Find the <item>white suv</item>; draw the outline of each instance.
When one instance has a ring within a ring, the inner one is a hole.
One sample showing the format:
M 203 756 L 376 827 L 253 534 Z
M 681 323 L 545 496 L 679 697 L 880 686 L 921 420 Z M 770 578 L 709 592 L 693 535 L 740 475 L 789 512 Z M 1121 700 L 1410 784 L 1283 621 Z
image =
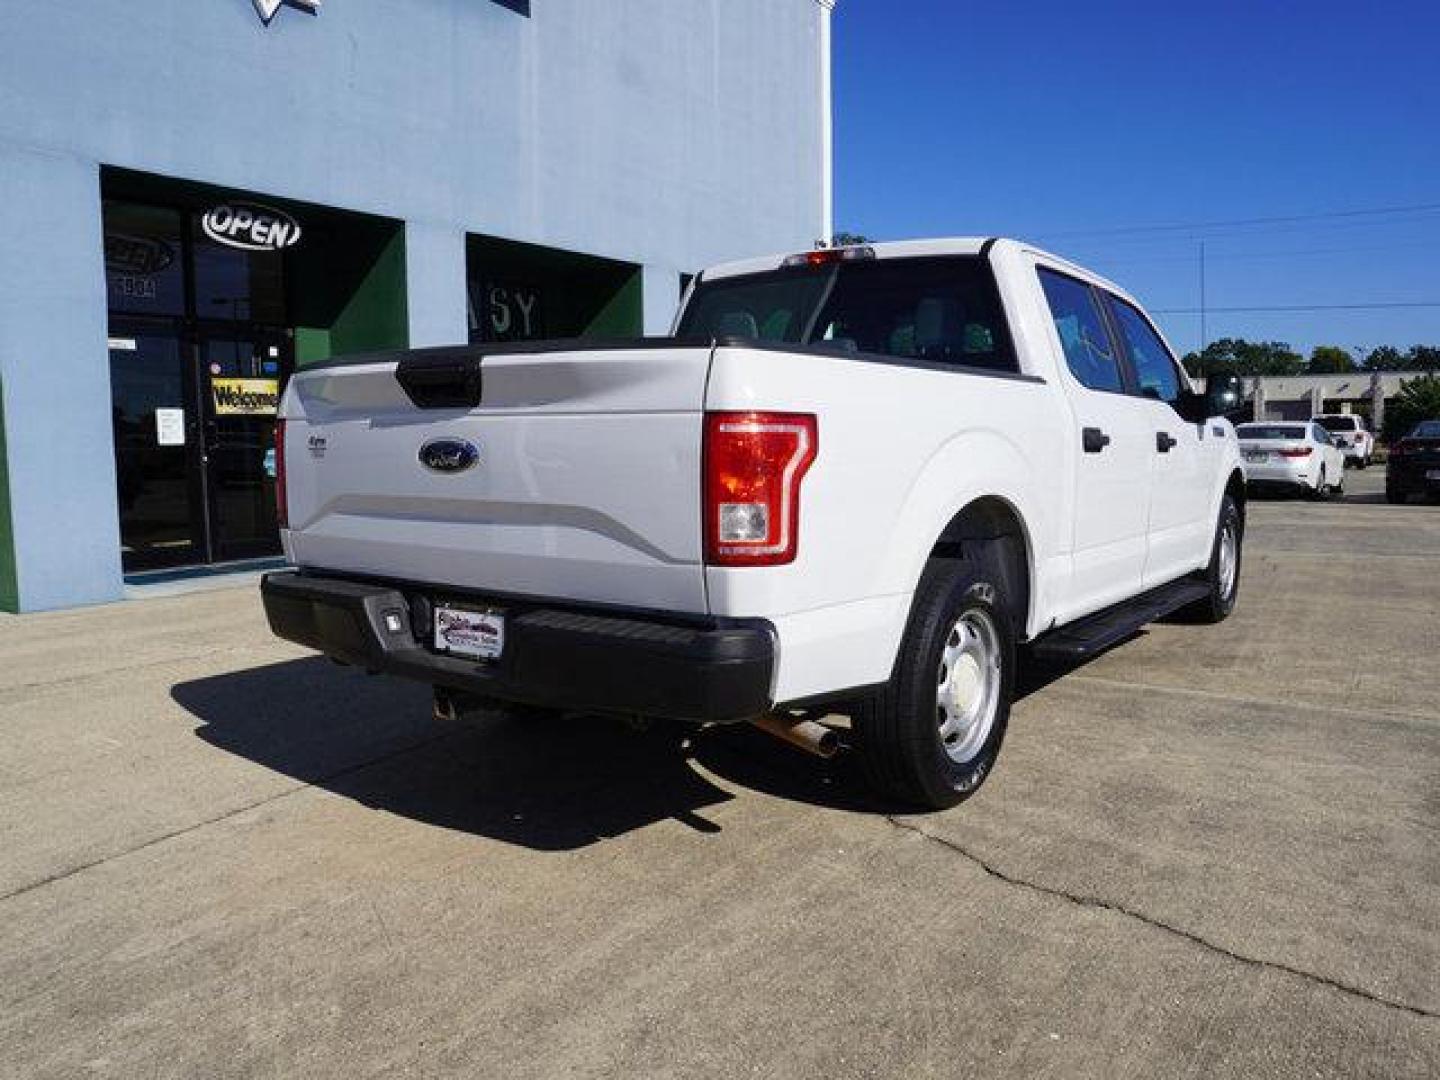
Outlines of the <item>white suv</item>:
M 1354 463 L 1358 468 L 1366 468 L 1371 463 L 1374 447 L 1374 436 L 1366 427 L 1362 417 L 1348 413 L 1316 415 L 1313 419 L 1329 432 L 1344 453 L 1346 464 Z

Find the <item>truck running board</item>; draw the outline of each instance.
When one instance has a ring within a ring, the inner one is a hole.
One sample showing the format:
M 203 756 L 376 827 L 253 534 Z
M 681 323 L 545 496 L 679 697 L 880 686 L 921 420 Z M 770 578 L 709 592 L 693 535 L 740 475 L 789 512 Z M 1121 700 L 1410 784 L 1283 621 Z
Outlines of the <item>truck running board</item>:
M 1122 642 L 1147 625 L 1209 595 L 1210 585 L 1195 578 L 1184 578 L 1152 590 L 1134 598 L 1086 617 L 1042 637 L 1033 647 L 1032 654 L 1036 659 L 1048 661 L 1078 661 L 1090 658 Z

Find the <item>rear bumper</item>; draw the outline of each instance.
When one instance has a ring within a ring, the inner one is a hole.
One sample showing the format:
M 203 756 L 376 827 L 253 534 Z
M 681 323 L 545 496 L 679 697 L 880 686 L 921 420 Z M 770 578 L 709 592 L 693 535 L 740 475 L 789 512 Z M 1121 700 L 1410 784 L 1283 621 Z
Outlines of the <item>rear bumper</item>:
M 452 592 L 432 585 L 368 582 L 298 571 L 267 574 L 260 585 L 267 617 L 274 634 L 351 664 L 497 700 L 563 709 L 610 711 L 706 722 L 733 722 L 768 712 L 776 652 L 774 629 L 766 620 L 705 618 L 691 620 L 583 609 L 540 601 L 469 597 L 503 608 L 506 618 L 504 653 L 493 661 L 467 660 L 429 650 L 432 599 L 462 599 Z
M 1308 465 L 1273 463 L 1245 463 L 1243 467 L 1247 483 L 1258 486 L 1275 485 L 1292 485 L 1309 486 L 1311 482 Z
M 1440 479 L 1431 479 L 1429 473 L 1440 473 L 1440 460 L 1431 461 L 1423 460 L 1407 460 L 1398 462 L 1392 458 L 1387 464 L 1386 485 L 1389 490 L 1407 494 L 1440 493 Z

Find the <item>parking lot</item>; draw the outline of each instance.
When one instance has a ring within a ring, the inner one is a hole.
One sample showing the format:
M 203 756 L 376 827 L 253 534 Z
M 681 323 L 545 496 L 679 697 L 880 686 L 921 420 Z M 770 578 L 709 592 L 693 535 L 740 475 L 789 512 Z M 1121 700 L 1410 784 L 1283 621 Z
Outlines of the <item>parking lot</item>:
M 1351 474 L 1344 501 L 1253 503 L 1238 613 L 1219 627 L 1162 625 L 1076 671 L 1032 673 L 995 775 L 975 799 L 946 814 L 909 816 L 869 800 L 844 757 L 824 764 L 749 729 L 633 732 L 611 721 L 579 719 L 529 726 L 499 717 L 447 728 L 430 720 L 426 689 L 344 670 L 269 637 L 253 588 L 220 590 L 0 621 L 0 1060 L 13 1076 L 823 1076 L 1437 1076 L 1440 1060 L 1440 507 L 1385 505 L 1380 470 Z

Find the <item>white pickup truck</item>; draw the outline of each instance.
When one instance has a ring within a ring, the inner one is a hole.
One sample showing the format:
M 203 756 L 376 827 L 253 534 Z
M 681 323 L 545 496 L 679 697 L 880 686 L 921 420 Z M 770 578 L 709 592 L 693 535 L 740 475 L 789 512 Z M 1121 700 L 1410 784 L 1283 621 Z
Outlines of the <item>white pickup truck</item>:
M 1180 609 L 1204 621 L 1223 620 L 1236 600 L 1246 493 L 1230 414 L 1239 402 L 1237 380 L 1218 376 L 1198 394 L 1148 316 L 1114 284 L 1015 240 L 977 239 L 876 244 L 757 259 L 708 269 L 690 287 L 671 338 L 442 348 L 340 359 L 297 372 L 281 401 L 277 491 L 285 553 L 296 569 L 266 576 L 262 596 L 273 632 L 350 664 L 430 682 L 446 716 L 472 701 L 716 723 L 750 721 L 822 753 L 833 749 L 837 733 L 817 719 L 848 714 L 848 738 L 882 792 L 911 804 L 946 807 L 974 792 L 993 766 L 1006 728 L 1019 644 L 1032 656 L 1083 658 Z

